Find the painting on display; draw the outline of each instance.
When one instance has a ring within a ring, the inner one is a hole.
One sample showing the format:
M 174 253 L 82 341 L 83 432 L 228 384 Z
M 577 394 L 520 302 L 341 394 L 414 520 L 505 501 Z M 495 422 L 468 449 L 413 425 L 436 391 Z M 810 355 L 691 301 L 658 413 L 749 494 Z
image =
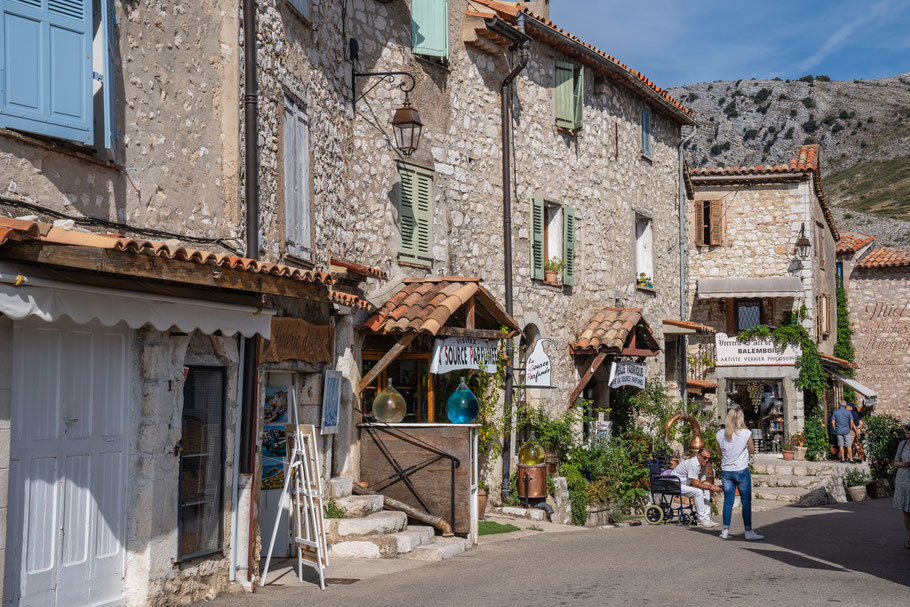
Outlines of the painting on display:
M 262 448 L 262 490 L 283 488 L 285 462 L 287 458 L 287 441 L 284 426 L 267 426 L 263 427 Z
M 265 424 L 287 423 L 288 419 L 288 413 L 289 391 L 288 387 L 273 387 L 266 388 L 265 396 L 264 417 Z
M 341 371 L 331 370 L 326 370 L 325 375 L 323 397 L 321 435 L 337 433 L 342 375 Z
M 262 490 L 282 489 L 284 484 L 284 466 L 282 463 L 274 464 L 268 464 L 264 463 L 262 467 Z

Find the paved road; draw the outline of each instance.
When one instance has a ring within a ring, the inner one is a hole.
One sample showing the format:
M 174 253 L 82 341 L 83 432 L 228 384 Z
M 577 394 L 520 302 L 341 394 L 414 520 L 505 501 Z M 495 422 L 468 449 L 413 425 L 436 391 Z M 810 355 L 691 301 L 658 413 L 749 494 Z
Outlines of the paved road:
M 715 530 L 684 529 L 673 525 L 538 534 L 515 541 L 500 541 L 484 545 L 451 560 L 364 579 L 349 585 L 330 585 L 324 593 L 310 583 L 261 589 L 254 594 L 228 595 L 205 604 L 220 607 L 306 605 L 349 607 L 356 605 L 384 606 L 589 605 L 718 605 L 733 602 L 743 605 L 910 605 L 910 551 L 903 548 L 903 531 L 899 513 L 892 509 L 888 499 L 808 509 L 786 508 L 755 514 L 756 529 L 767 536 L 764 542 L 746 542 L 742 537 L 741 519 L 733 523 L 734 538 L 720 541 Z

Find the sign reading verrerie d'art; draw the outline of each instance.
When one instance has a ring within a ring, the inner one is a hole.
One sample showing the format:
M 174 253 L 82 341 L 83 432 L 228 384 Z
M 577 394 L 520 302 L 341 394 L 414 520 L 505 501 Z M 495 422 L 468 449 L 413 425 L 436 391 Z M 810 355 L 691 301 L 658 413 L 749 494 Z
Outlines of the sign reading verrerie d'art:
M 290 360 L 300 360 L 313 364 L 333 362 L 334 344 L 334 325 L 314 325 L 298 318 L 272 317 L 271 322 L 271 338 L 264 342 L 260 359 L 262 363 L 280 362 Z
M 624 386 L 631 386 L 644 389 L 646 382 L 646 368 L 644 364 L 637 363 L 629 361 L 618 361 L 611 364 L 609 380 L 609 385 L 612 389 Z
M 498 341 L 473 338 L 454 337 L 435 340 L 430 372 L 434 374 L 441 374 L 456 370 L 473 369 L 481 369 L 488 373 L 495 373 L 497 369 L 497 363 Z
M 741 343 L 736 337 L 729 337 L 723 333 L 716 333 L 716 366 L 752 366 L 775 365 L 795 365 L 797 359 L 801 352 L 799 346 L 789 345 L 781 352 L 770 339 L 752 339 Z
M 538 339 L 533 350 L 526 360 L 526 368 L 525 387 L 530 388 L 551 388 L 552 372 L 552 367 L 550 359 L 543 349 L 543 343 L 552 340 L 546 339 Z

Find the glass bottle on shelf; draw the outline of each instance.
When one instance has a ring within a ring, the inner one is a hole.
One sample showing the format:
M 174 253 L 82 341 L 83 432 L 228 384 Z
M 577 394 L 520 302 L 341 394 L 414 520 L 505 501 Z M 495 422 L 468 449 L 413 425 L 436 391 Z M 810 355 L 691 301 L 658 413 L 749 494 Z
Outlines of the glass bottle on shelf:
M 530 437 L 521 447 L 518 455 L 519 463 L 528 466 L 532 466 L 544 463 L 546 458 L 546 454 L 544 448 L 538 441 L 534 432 L 532 432 Z
M 394 423 L 401 422 L 406 413 L 406 404 L 402 395 L 394 388 L 392 380 L 388 379 L 386 388 L 381 391 L 375 398 L 372 405 L 372 415 L 379 421 L 387 423 Z
M 477 417 L 479 413 L 479 401 L 466 385 L 463 375 L 459 381 L 458 387 L 447 400 L 446 409 L 446 413 L 450 422 L 455 424 L 466 423 L 472 423 Z

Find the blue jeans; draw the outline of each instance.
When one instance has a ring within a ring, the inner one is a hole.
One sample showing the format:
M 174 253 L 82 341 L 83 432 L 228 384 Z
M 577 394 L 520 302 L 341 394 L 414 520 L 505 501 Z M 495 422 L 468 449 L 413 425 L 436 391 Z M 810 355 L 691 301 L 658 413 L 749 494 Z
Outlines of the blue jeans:
M 735 497 L 735 489 L 739 488 L 744 527 L 748 532 L 752 527 L 751 512 L 752 490 L 751 475 L 748 468 L 743 470 L 722 472 L 724 496 L 723 515 L 723 529 L 729 529 Z

